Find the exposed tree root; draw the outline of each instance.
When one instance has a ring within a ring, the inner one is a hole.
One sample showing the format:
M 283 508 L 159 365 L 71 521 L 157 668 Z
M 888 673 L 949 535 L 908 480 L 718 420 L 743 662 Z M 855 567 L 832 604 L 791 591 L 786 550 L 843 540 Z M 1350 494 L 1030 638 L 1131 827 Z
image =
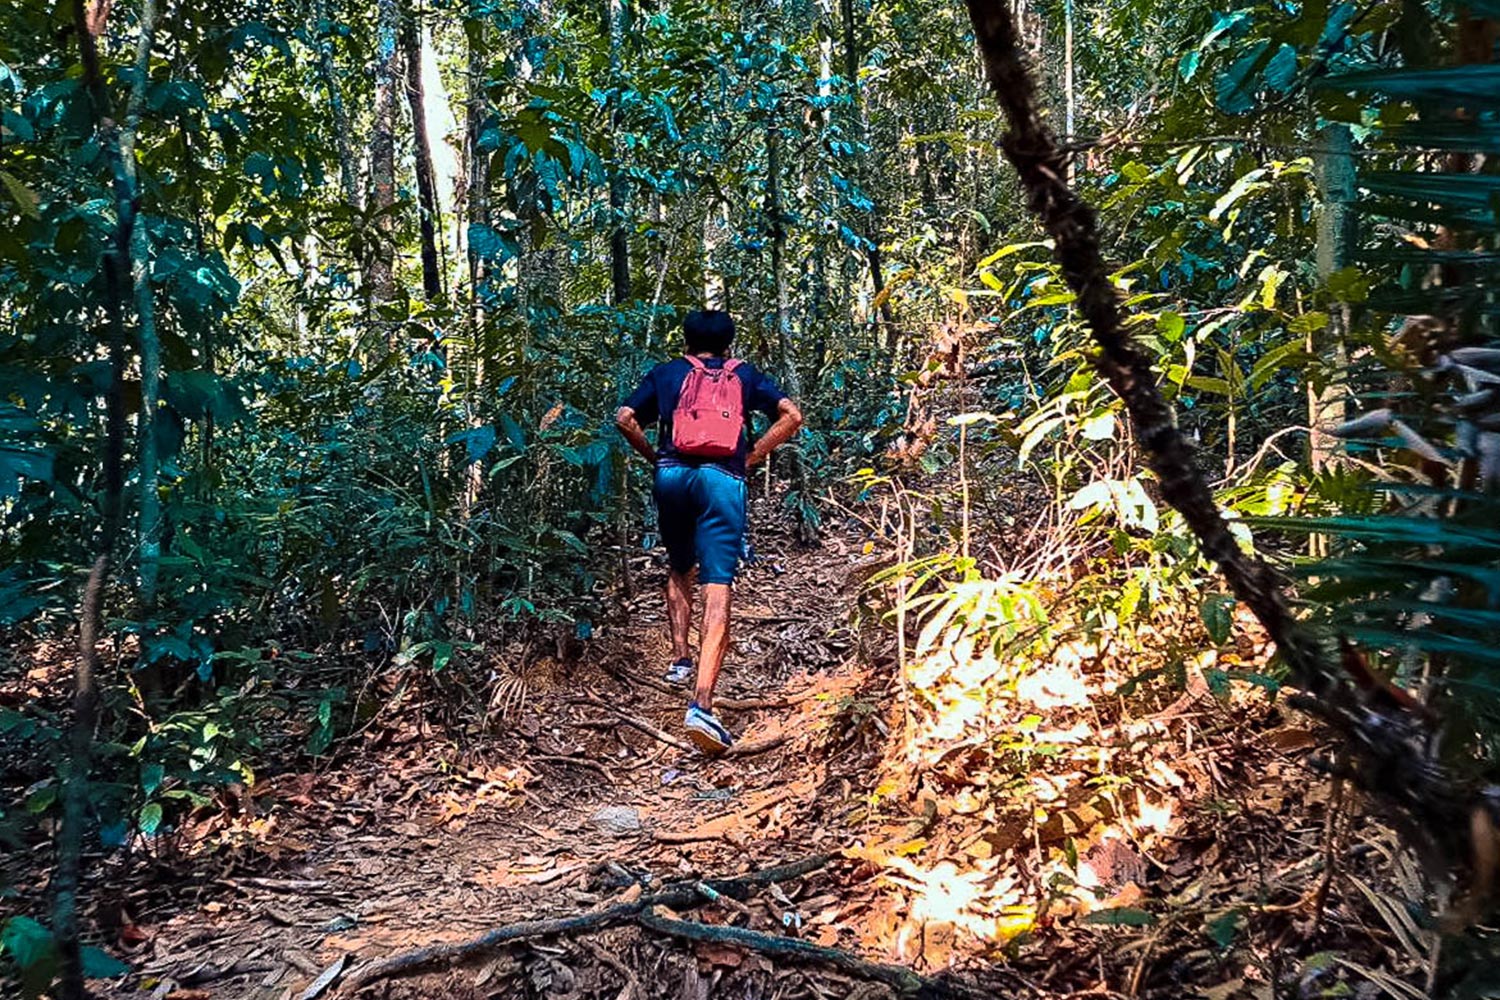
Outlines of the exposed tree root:
M 773 956 L 793 959 L 800 962 L 827 965 L 849 974 L 888 985 L 904 996 L 935 1000 L 942 998 L 969 998 L 981 996 L 978 992 L 957 983 L 923 976 L 906 967 L 867 961 L 846 951 L 818 945 L 796 938 L 778 936 L 732 926 L 711 924 L 668 918 L 652 908 L 641 911 L 637 919 L 641 925 L 656 932 L 688 940 L 732 945 Z
M 367 963 L 355 969 L 339 988 L 340 993 L 351 994 L 375 982 L 415 972 L 442 963 L 452 963 L 466 959 L 511 942 L 568 934 L 588 933 L 631 922 L 644 911 L 657 905 L 684 910 L 710 901 L 701 887 L 706 886 L 719 895 L 742 900 L 754 888 L 796 878 L 824 868 L 833 856 L 824 854 L 730 879 L 702 880 L 673 884 L 658 892 L 571 916 L 527 921 L 500 926 L 466 941 L 409 950 Z

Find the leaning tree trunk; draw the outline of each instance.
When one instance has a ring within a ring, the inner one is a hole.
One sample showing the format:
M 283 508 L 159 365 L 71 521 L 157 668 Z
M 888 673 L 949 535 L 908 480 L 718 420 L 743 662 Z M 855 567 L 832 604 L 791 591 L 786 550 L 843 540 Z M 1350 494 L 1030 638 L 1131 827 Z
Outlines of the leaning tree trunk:
M 368 206 L 373 226 L 368 242 L 367 290 L 371 307 L 377 307 L 393 298 L 394 287 L 395 130 L 398 104 L 399 51 L 398 40 L 400 19 L 399 0 L 378 0 L 374 117 L 370 147 L 371 198 Z
M 421 60 L 422 50 L 421 34 L 415 18 L 409 13 L 402 21 L 401 41 L 406 63 L 406 91 L 411 118 L 419 207 L 419 223 L 424 296 L 430 303 L 439 300 L 443 294 L 443 282 L 438 253 L 437 228 L 440 218 L 431 148 L 427 127 L 425 97 L 423 88 Z
M 1294 617 L 1282 581 L 1266 562 L 1241 548 L 1224 519 L 1167 402 L 1157 387 L 1150 357 L 1128 331 L 1123 306 L 1101 253 L 1094 211 L 1066 183 L 1068 162 L 1039 112 L 1034 83 L 1022 53 L 1009 0 L 965 0 L 991 87 L 1010 124 L 1001 146 L 1017 172 L 1031 208 L 1055 243 L 1054 253 L 1098 348 L 1092 363 L 1124 403 L 1146 462 L 1158 479 L 1162 497 L 1181 514 L 1206 555 L 1216 562 L 1237 598 L 1251 610 L 1273 640 L 1294 684 L 1305 692 L 1293 702 L 1327 721 L 1344 736 L 1350 751 L 1349 775 L 1385 802 L 1399 807 L 1419 845 L 1441 849 L 1448 864 L 1493 860 L 1495 824 L 1484 801 L 1471 789 L 1463 788 L 1429 753 L 1431 724 L 1409 708 L 1362 696 L 1350 685 L 1348 672 L 1335 665 L 1325 645 Z

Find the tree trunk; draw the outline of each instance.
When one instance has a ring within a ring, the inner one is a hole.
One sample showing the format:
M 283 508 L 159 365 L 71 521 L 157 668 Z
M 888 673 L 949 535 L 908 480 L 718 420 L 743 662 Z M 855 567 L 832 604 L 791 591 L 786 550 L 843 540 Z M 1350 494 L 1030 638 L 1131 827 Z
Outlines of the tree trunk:
M 103 18 L 92 21 L 83 0 L 74 0 L 75 31 L 79 40 L 84 79 L 100 144 L 113 155 L 112 170 L 117 216 L 113 245 L 101 255 L 106 294 L 105 305 L 109 328 L 110 383 L 106 396 L 106 450 L 103 470 L 105 485 L 104 519 L 100 552 L 110 552 L 122 529 L 124 517 L 124 459 L 126 428 L 124 381 L 126 362 L 125 288 L 130 270 L 130 235 L 135 213 L 135 197 L 121 170 L 118 154 L 119 133 L 99 63 L 96 35 L 104 30 Z
M 439 301 L 444 292 L 437 242 L 437 228 L 440 223 L 440 211 L 437 200 L 432 154 L 427 127 L 426 103 L 423 88 L 421 62 L 422 48 L 421 35 L 415 15 L 408 11 L 401 24 L 401 41 L 406 63 L 406 91 L 412 122 L 415 168 L 418 189 L 420 238 L 424 296 L 430 302 Z
M 885 285 L 883 256 L 879 243 L 881 228 L 881 214 L 878 200 L 869 188 L 869 171 L 865 147 L 868 143 L 869 129 L 867 115 L 859 80 L 862 55 L 859 43 L 859 27 L 856 22 L 856 0 L 841 0 L 844 53 L 844 72 L 852 103 L 851 119 L 856 139 L 856 176 L 860 189 L 871 204 L 865 222 L 858 230 L 865 245 L 865 253 L 873 286 L 872 294 L 878 297 Z M 881 300 L 878 310 L 887 327 L 894 325 L 894 314 L 888 299 Z
M 728 310 L 728 288 L 727 278 L 723 272 L 721 258 L 726 252 L 728 226 L 721 223 L 722 205 L 712 201 L 706 208 L 702 228 L 702 253 L 703 307 L 707 309 Z
M 802 390 L 790 327 L 790 315 L 785 268 L 786 229 L 781 197 L 780 128 L 774 124 L 767 128 L 766 139 L 767 161 L 767 210 L 771 233 L 771 266 L 775 297 L 775 321 L 777 354 L 787 392 L 795 399 L 800 399 Z M 816 536 L 816 529 L 808 514 L 807 474 L 799 452 L 794 446 L 785 452 L 791 467 L 791 477 L 798 501 L 797 506 L 798 537 L 805 542 L 812 542 Z
M 142 606 L 149 610 L 155 606 L 160 561 L 161 515 L 156 418 L 160 395 L 161 347 L 155 324 L 154 301 L 150 278 L 150 248 L 148 231 L 136 218 L 130 236 L 130 261 L 134 299 L 138 318 L 141 359 L 141 407 L 138 425 L 141 496 L 139 518 L 139 596 Z M 119 146 L 121 166 L 137 201 L 140 193 L 135 152 L 135 142 L 149 80 L 149 65 L 157 14 L 157 0 L 143 0 L 133 83 Z
M 397 0 L 378 0 L 374 117 L 370 149 L 371 197 L 369 207 L 373 230 L 369 237 L 367 275 L 369 300 L 373 308 L 391 300 L 394 290 L 394 275 L 395 133 L 398 101 L 400 12 Z
M 1065 119 L 1064 138 L 1069 144 L 1073 141 L 1075 126 L 1074 53 L 1074 7 L 1073 0 L 1064 0 L 1064 79 Z
M 464 213 L 468 227 L 458 227 L 464 231 L 468 272 L 469 343 L 468 386 L 465 405 L 469 428 L 481 426 L 484 418 L 482 402 L 486 397 L 488 338 L 485 304 L 488 276 L 486 264 L 475 251 L 468 231 L 489 224 L 489 151 L 481 147 L 481 138 L 489 110 L 485 89 L 488 77 L 488 33 L 487 8 L 477 0 L 473 0 L 465 26 L 467 63 L 466 70 L 467 96 L 465 104 L 465 154 L 467 159 L 464 183 Z M 484 485 L 483 464 L 475 462 L 467 467 L 463 503 L 465 514 L 471 511 L 481 494 Z
M 609 81 L 616 94 L 610 100 L 612 159 L 610 167 L 609 198 L 611 214 L 610 251 L 613 304 L 618 307 L 631 299 L 628 204 L 623 146 L 618 137 L 618 92 L 621 86 L 621 53 L 625 31 L 626 8 L 620 0 L 603 0 L 603 15 L 609 41 Z
M 1320 135 L 1323 151 L 1317 155 L 1318 179 L 1322 190 L 1323 206 L 1317 221 L 1316 264 L 1319 280 L 1325 284 L 1334 273 L 1346 266 L 1354 242 L 1357 219 L 1351 205 L 1355 196 L 1355 170 L 1352 151 L 1352 133 L 1347 125 L 1334 123 L 1326 126 Z M 1308 383 L 1309 458 L 1313 473 L 1320 473 L 1328 467 L 1336 453 L 1336 440 L 1323 429 L 1343 423 L 1345 418 L 1341 387 L 1332 380 L 1321 392 Z M 1308 333 L 1307 348 L 1313 356 L 1322 358 L 1341 371 L 1347 363 L 1345 338 L 1351 313 L 1346 303 L 1332 303 L 1328 327 L 1320 334 Z
M 334 141 L 339 161 L 340 181 L 346 203 L 357 209 L 360 205 L 356 173 L 350 141 L 351 131 L 347 113 L 338 83 L 332 39 L 333 22 L 328 10 L 328 0 L 312 0 L 319 59 L 319 71 L 327 91 L 334 130 Z
M 97 678 L 99 666 L 97 649 L 102 625 L 102 600 L 109 569 L 109 556 L 98 555 L 85 584 L 79 622 L 79 657 L 76 671 L 69 745 L 70 755 L 63 789 L 63 815 L 57 841 L 57 862 L 53 877 L 54 903 L 54 933 L 61 959 L 59 1000 L 85 1000 L 89 995 L 85 985 L 78 920 L 78 897 L 81 884 L 83 839 L 87 821 L 93 734 L 98 710 Z
M 146 306 L 150 306 L 149 272 L 131 265 L 143 242 L 136 239 L 138 199 L 134 158 L 134 132 L 140 120 L 156 18 L 155 0 L 143 2 L 134 82 L 126 118 L 125 134 L 117 127 L 101 69 L 96 39 L 104 32 L 109 7 L 91 7 L 83 0 L 73 0 L 72 11 L 85 83 L 100 144 L 110 157 L 118 218 L 113 245 L 102 257 L 110 332 L 111 383 L 107 397 L 104 523 L 96 558 L 84 588 L 80 611 L 80 648 L 75 680 L 68 763 L 63 786 L 63 815 L 57 838 L 56 862 L 50 883 L 54 896 L 53 929 L 60 960 L 59 1000 L 82 1000 L 88 995 L 83 972 L 78 917 L 84 835 L 87 824 L 93 735 L 98 711 L 97 648 L 102 622 L 102 601 L 109 574 L 110 556 L 123 523 L 123 462 L 125 427 L 123 380 L 125 364 L 125 276 L 145 280 Z M 143 321 L 142 341 L 151 341 L 154 391 L 160 363 L 153 326 L 148 335 Z M 143 387 L 143 414 L 155 396 Z M 150 481 L 154 498 L 154 471 Z

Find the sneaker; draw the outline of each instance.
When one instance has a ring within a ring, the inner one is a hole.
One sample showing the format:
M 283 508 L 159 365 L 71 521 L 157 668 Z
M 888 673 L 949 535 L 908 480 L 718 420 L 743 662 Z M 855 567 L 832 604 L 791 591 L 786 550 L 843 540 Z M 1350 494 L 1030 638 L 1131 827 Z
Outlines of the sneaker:
M 672 662 L 667 669 L 664 675 L 664 681 L 674 685 L 683 686 L 695 680 L 696 671 L 695 666 L 691 658 L 684 657 Z
M 706 753 L 717 754 L 726 751 L 734 742 L 728 731 L 713 714 L 704 710 L 694 701 L 687 710 L 684 721 L 689 736 L 698 747 Z

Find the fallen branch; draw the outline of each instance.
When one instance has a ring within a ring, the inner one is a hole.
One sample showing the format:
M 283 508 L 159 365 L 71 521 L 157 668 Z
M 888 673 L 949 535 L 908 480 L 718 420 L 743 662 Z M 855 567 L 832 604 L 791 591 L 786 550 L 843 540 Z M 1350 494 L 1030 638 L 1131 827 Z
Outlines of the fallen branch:
M 669 918 L 650 908 L 642 911 L 637 919 L 642 926 L 659 933 L 691 941 L 731 945 L 781 958 L 789 958 L 800 962 L 826 965 L 860 978 L 882 983 L 895 989 L 899 994 L 924 1000 L 978 997 L 980 993 L 959 984 L 923 976 L 907 967 L 871 962 L 843 950 L 818 945 L 796 938 L 778 936 L 726 925 L 715 925 Z
M 1329 722 L 1351 746 L 1352 776 L 1365 788 L 1399 807 L 1417 844 L 1440 847 L 1449 866 L 1486 848 L 1468 833 L 1484 827 L 1492 838 L 1495 825 L 1482 798 L 1457 787 L 1451 773 L 1429 754 L 1432 731 L 1427 721 L 1409 710 L 1368 703 L 1355 689 L 1324 642 L 1294 617 L 1281 577 L 1265 561 L 1241 548 L 1222 514 L 1167 401 L 1158 389 L 1150 358 L 1126 327 L 1124 307 L 1101 254 L 1095 211 L 1068 186 L 1068 159 L 1040 115 L 1034 81 L 1024 55 L 1009 0 L 965 0 L 993 93 L 1011 127 L 1001 142 L 1005 155 L 1018 173 L 1030 207 L 1054 242 L 1054 254 L 1098 348 L 1091 363 L 1123 402 L 1146 463 L 1157 477 L 1163 498 L 1180 513 L 1206 555 L 1216 563 L 1237 599 L 1247 606 L 1270 635 L 1296 686 L 1306 692 L 1293 703 Z
M 378 981 L 415 972 L 442 962 L 455 963 L 512 942 L 568 934 L 588 933 L 631 922 L 643 911 L 654 906 L 687 909 L 709 901 L 701 887 L 707 886 L 715 893 L 737 900 L 745 898 L 753 888 L 798 878 L 825 867 L 833 856 L 824 854 L 730 879 L 697 880 L 669 885 L 661 891 L 598 909 L 564 917 L 533 920 L 500 926 L 466 941 L 409 950 L 359 966 L 339 988 L 340 993 L 351 994 Z

